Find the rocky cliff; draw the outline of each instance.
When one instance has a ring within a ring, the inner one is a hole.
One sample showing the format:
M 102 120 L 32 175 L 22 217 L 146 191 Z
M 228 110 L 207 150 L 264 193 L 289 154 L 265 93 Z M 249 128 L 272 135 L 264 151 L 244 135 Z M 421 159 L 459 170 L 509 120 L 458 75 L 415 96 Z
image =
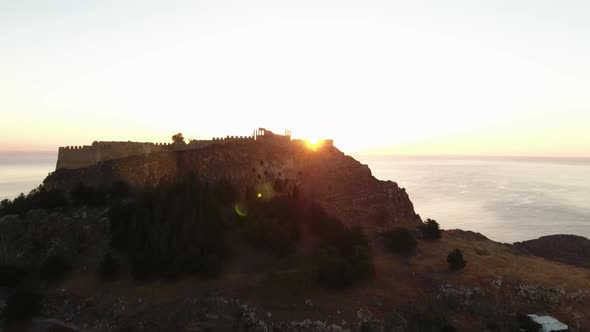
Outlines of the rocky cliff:
M 317 201 L 333 214 L 349 224 L 362 224 L 366 226 L 382 226 L 392 223 L 411 224 L 421 222 L 405 190 L 392 181 L 381 181 L 373 177 L 369 168 L 334 147 L 328 146 L 315 151 L 301 143 L 282 144 L 280 145 L 261 142 L 236 142 L 229 144 L 213 144 L 203 149 L 180 151 L 167 151 L 102 162 L 88 168 L 76 169 L 59 169 L 48 177 L 44 183 L 49 188 L 71 189 L 79 183 L 94 186 L 107 185 L 116 181 L 122 181 L 136 188 L 147 187 L 191 173 L 210 181 L 226 180 L 244 193 L 249 189 L 254 189 L 266 196 L 290 192 L 296 190 L 307 198 Z

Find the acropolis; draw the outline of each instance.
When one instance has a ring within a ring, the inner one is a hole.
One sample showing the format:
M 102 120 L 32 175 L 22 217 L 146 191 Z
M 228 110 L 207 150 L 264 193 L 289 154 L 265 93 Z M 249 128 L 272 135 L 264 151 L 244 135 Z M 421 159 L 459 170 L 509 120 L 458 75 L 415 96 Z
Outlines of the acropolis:
M 162 151 L 175 151 L 195 149 L 200 149 L 215 144 L 243 143 L 246 144 L 260 144 L 261 148 L 266 144 L 301 144 L 305 141 L 298 139 L 292 139 L 291 130 L 285 130 L 283 134 L 276 134 L 271 131 L 264 128 L 258 128 L 252 132 L 251 136 L 237 136 L 215 137 L 208 140 L 196 140 L 192 139 L 187 143 L 162 143 L 140 142 L 95 141 L 91 145 L 77 146 L 68 146 L 59 148 L 56 169 L 75 169 L 88 167 L 103 161 L 126 158 L 133 156 L 149 154 Z M 317 145 L 324 147 L 333 146 L 333 139 L 320 140 Z

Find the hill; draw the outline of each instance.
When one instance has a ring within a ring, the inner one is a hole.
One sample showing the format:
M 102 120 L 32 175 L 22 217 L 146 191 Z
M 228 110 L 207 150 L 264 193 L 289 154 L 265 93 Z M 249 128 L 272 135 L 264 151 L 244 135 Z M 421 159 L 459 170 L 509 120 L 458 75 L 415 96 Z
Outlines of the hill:
M 36 292 L 43 296 L 31 323 L 3 325 L 5 329 L 60 329 L 99 331 L 431 331 L 519 331 L 518 313 L 546 313 L 570 325 L 573 332 L 590 329 L 590 270 L 539 258 L 516 247 L 494 242 L 480 234 L 458 230 L 442 231 L 440 238 L 430 236 L 404 190 L 393 182 L 374 179 L 369 168 L 331 146 L 313 150 L 302 144 L 258 144 L 254 142 L 226 142 L 191 150 L 163 151 L 100 162 L 87 168 L 55 170 L 38 190 L 1 208 L 0 215 L 8 207 L 17 213 L 0 216 L 1 254 L 0 307 L 7 318 L 14 314 L 15 299 L 37 300 Z M 387 234 L 398 226 L 407 229 L 417 246 L 404 253 L 392 253 Z M 449 269 L 446 255 L 456 248 L 461 250 L 467 266 L 457 272 Z
M 295 188 L 305 197 L 315 200 L 347 224 L 358 224 L 369 227 L 391 223 L 416 224 L 420 221 L 405 190 L 392 181 L 381 181 L 372 176 L 369 167 L 346 155 L 333 146 L 327 146 L 317 150 L 311 149 L 302 142 L 293 142 L 289 144 L 274 144 L 261 141 L 238 141 L 207 145 L 205 148 L 175 151 L 165 151 L 102 162 L 90 167 L 78 169 L 58 169 L 45 179 L 44 184 L 49 189 L 70 190 L 80 183 L 93 187 L 108 186 L 120 180 L 134 188 L 143 188 L 170 181 L 192 173 L 207 181 L 226 181 L 239 190 L 241 196 L 250 188 L 256 189 L 266 196 L 290 192 Z
M 590 240 L 581 236 L 571 235 L 552 235 L 550 236 L 544 236 L 538 239 L 514 243 L 514 246 L 533 255 L 579 267 L 590 268 Z

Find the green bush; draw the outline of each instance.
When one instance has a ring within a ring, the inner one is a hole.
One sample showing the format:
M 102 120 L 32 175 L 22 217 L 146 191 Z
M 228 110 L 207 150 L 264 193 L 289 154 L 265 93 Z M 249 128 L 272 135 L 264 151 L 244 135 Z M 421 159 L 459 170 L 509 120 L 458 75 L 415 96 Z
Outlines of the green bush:
M 466 262 L 463 257 L 463 251 L 459 249 L 454 249 L 448 253 L 447 260 L 450 269 L 453 270 L 459 270 L 464 268 L 466 264 Z
M 12 293 L 8 297 L 6 301 L 6 306 L 4 310 L 4 317 L 8 323 L 21 322 L 28 321 L 32 317 L 40 312 L 42 307 L 42 302 L 43 296 L 40 290 L 37 286 L 27 285 L 21 285 Z
M 413 233 L 409 230 L 401 227 L 397 227 L 393 229 L 384 233 L 383 235 L 387 242 L 388 247 L 392 252 L 402 254 L 408 254 L 414 251 L 417 246 L 417 242 Z
M 118 260 L 109 252 L 102 258 L 97 269 L 97 273 L 99 277 L 103 280 L 112 280 L 116 278 L 119 272 L 120 268 L 120 264 Z
M 422 234 L 423 239 L 428 240 L 433 240 L 440 239 L 442 234 L 439 225 L 435 220 L 431 219 L 427 219 L 425 223 L 422 224 L 419 228 Z
M 67 258 L 65 254 L 61 253 L 57 253 L 47 257 L 40 267 L 39 274 L 40 279 L 47 282 L 55 282 L 61 280 L 66 274 L 70 270 L 70 265 Z
M 219 184 L 212 185 L 199 181 L 195 175 L 189 175 L 169 184 L 161 184 L 152 189 L 137 194 L 133 201 L 125 205 L 119 204 L 112 208 L 109 215 L 111 227 L 111 246 L 128 253 L 132 276 L 138 280 L 146 280 L 152 277 L 175 278 L 187 273 L 210 278 L 219 274 L 223 264 L 229 256 L 229 247 L 226 236 L 228 227 L 223 211 L 232 199 L 227 185 Z

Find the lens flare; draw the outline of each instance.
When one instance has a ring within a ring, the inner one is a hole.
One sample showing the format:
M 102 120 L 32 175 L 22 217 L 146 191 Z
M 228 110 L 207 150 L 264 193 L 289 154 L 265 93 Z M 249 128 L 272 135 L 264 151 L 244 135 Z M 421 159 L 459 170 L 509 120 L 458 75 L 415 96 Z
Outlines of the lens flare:
M 248 214 L 248 209 L 245 203 L 239 202 L 235 204 L 234 209 L 237 214 L 241 217 L 246 217 Z

